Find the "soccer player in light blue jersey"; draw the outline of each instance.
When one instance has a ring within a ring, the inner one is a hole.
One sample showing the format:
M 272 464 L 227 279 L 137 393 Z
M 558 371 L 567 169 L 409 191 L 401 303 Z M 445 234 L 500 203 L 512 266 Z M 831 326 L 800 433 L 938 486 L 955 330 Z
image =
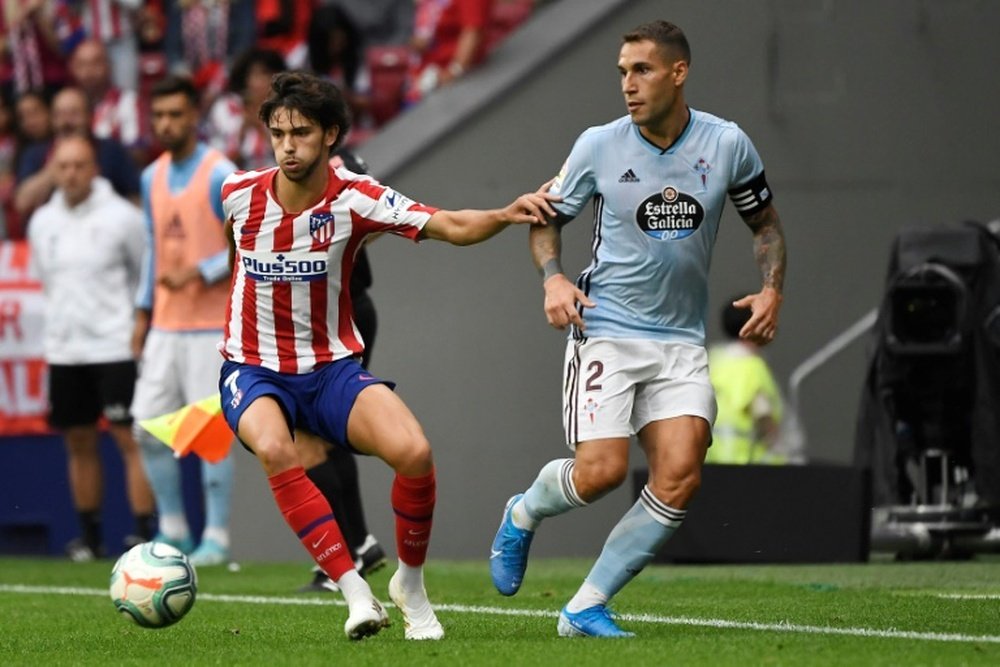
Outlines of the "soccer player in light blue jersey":
M 676 25 L 657 20 L 625 34 L 617 63 L 628 115 L 580 135 L 550 191 L 563 197 L 555 224 L 533 227 L 529 235 L 533 259 L 544 276 L 544 310 L 551 326 L 570 329 L 565 366 L 563 413 L 567 442 L 576 456 L 546 463 L 528 490 L 509 499 L 491 551 L 491 576 L 501 594 L 514 595 L 523 581 L 531 539 L 542 520 L 588 504 L 621 484 L 627 475 L 630 437 L 636 433 L 649 466 L 649 477 L 639 499 L 612 530 L 599 557 L 580 589 L 561 611 L 557 626 L 560 636 L 628 637 L 608 612 L 608 601 L 645 567 L 682 522 L 697 487 L 717 407 L 708 374 L 704 325 L 707 308 L 707 276 L 722 209 L 728 196 L 752 232 L 754 253 L 762 275 L 762 290 L 734 302 L 752 313 L 739 336 L 764 345 L 776 334 L 785 270 L 785 240 L 761 161 L 749 137 L 735 124 L 687 106 L 683 92 L 691 57 L 687 39 Z M 560 227 L 579 214 L 591 199 L 595 205 L 591 263 L 573 284 L 560 267 Z

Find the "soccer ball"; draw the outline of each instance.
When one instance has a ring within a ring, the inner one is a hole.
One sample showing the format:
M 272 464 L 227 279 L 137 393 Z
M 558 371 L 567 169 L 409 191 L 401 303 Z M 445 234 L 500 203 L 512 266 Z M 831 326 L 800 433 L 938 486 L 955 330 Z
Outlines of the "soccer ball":
M 140 626 L 148 628 L 162 628 L 177 622 L 191 609 L 195 601 L 197 585 L 197 577 L 194 568 L 182 552 L 170 545 L 158 542 L 149 542 L 135 546 L 121 556 L 112 569 L 110 581 L 110 595 L 117 610 Z

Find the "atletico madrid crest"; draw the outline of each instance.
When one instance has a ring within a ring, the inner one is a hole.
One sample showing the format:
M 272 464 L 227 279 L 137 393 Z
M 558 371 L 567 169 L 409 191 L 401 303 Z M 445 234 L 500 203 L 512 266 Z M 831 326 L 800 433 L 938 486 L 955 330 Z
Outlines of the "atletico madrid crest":
M 315 240 L 320 243 L 327 243 L 332 239 L 334 224 L 334 217 L 332 213 L 328 212 L 318 212 L 310 214 L 309 225 L 310 233 Z

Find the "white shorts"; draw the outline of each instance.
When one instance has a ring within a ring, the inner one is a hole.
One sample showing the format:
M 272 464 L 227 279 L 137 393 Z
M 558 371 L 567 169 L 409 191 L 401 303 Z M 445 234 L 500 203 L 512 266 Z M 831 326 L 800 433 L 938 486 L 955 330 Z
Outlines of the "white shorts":
M 563 419 L 567 444 L 573 449 L 577 443 L 597 439 L 631 437 L 650 422 L 686 415 L 702 417 L 711 425 L 714 421 L 717 409 L 715 397 L 708 373 L 707 352 L 702 346 L 638 339 L 594 338 L 568 341 L 564 366 Z
M 144 345 L 141 365 L 132 406 L 132 413 L 136 421 L 161 416 L 176 410 L 187 404 L 203 399 L 219 392 L 219 376 L 223 359 L 216 347 L 222 336 L 222 331 L 174 332 L 150 330 Z

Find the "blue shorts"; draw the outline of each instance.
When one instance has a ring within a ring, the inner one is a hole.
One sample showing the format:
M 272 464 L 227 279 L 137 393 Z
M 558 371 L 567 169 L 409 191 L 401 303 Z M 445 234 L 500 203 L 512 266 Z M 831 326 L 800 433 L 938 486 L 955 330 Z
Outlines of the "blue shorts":
M 223 415 L 233 432 L 237 433 L 240 418 L 249 405 L 262 396 L 269 396 L 276 400 L 284 412 L 290 431 L 297 428 L 308 431 L 333 444 L 353 449 L 347 439 L 347 421 L 358 394 L 368 385 L 383 384 L 392 389 L 396 384 L 371 375 L 353 357 L 332 362 L 310 373 L 300 374 L 279 373 L 260 366 L 224 361 L 219 383 Z

